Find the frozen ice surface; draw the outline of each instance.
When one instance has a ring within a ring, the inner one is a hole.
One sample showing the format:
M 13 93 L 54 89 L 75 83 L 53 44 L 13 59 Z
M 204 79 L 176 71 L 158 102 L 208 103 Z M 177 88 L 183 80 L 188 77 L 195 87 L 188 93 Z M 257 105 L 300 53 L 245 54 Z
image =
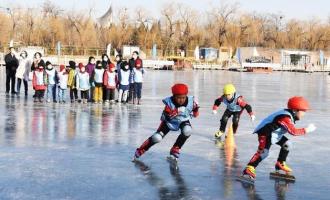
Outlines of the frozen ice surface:
M 260 74 L 218 71 L 149 71 L 143 86 L 143 102 L 141 106 L 121 105 L 106 106 L 102 105 L 61 104 L 33 104 L 31 89 L 26 100 L 22 94 L 19 98 L 4 95 L 5 76 L 2 70 L 0 101 L 0 199 L 151 199 L 297 199 L 329 199 L 328 192 L 330 188 L 330 148 L 329 141 L 330 119 L 330 76 L 319 73 L 312 74 L 277 72 L 270 74 Z M 294 95 L 302 95 L 309 99 L 313 108 L 297 126 L 301 127 L 314 122 L 318 128 L 316 132 L 300 137 L 289 137 L 294 144 L 287 161 L 293 169 L 296 179 L 296 183 L 277 182 L 269 179 L 269 173 L 273 169 L 279 150 L 279 146 L 272 146 L 270 156 L 257 167 L 257 179 L 254 187 L 244 185 L 234 180 L 257 149 L 257 137 L 251 133 L 255 125 L 268 114 L 285 106 L 288 98 Z M 175 82 L 184 82 L 190 85 L 190 94 L 195 95 L 201 107 L 200 117 L 192 120 L 194 132 L 183 147 L 177 170 L 171 167 L 165 159 L 178 134 L 174 132 L 169 133 L 161 142 L 153 147 L 136 163 L 131 162 L 135 149 L 157 129 L 163 105 L 160 100 L 170 94 L 170 86 Z M 252 125 L 246 112 L 242 116 L 238 132 L 235 136 L 236 149 L 230 145 L 220 148 L 212 141 L 214 133 L 218 128 L 221 115 L 225 108 L 220 106 L 220 113 L 215 116 L 211 114 L 211 108 L 215 98 L 221 93 L 223 84 L 233 82 L 239 91 L 252 106 L 257 117 L 256 123 Z

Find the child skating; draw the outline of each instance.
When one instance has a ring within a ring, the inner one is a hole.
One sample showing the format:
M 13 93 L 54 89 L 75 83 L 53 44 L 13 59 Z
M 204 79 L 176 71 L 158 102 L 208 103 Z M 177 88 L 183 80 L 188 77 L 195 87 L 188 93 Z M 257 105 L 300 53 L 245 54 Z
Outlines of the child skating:
M 265 159 L 268 156 L 270 148 L 272 144 L 276 144 L 281 147 L 277 161 L 275 164 L 275 168 L 277 173 L 283 172 L 287 174 L 291 174 L 292 170 L 286 163 L 286 159 L 289 153 L 290 147 L 291 146 L 289 140 L 285 135 L 285 133 L 289 133 L 294 136 L 298 136 L 315 131 L 316 127 L 312 124 L 309 124 L 307 128 L 296 128 L 294 124 L 298 120 L 302 119 L 304 116 L 306 111 L 310 109 L 308 101 L 302 97 L 296 96 L 289 99 L 287 105 L 287 109 L 283 109 L 272 114 L 267 117 L 263 120 L 261 122 L 254 131 L 254 133 L 258 134 L 258 141 L 259 143 L 257 152 L 253 156 L 246 167 L 243 172 L 242 178 L 244 178 L 248 181 L 254 182 L 256 175 L 255 169 L 261 161 Z
M 217 114 L 217 110 L 221 103 L 223 102 L 227 107 L 220 121 L 220 126 L 219 130 L 215 134 L 215 138 L 220 140 L 222 135 L 226 132 L 225 131 L 228 119 L 232 116 L 232 120 L 233 124 L 232 123 L 234 135 L 236 133 L 239 123 L 240 117 L 244 109 L 246 109 L 250 116 L 252 121 L 256 120 L 255 119 L 255 116 L 252 111 L 252 107 L 245 101 L 241 95 L 237 93 L 235 88 L 233 84 L 226 84 L 223 89 L 223 95 L 215 100 L 213 107 L 213 114 Z
M 172 92 L 173 96 L 168 97 L 162 100 L 165 105 L 161 118 L 161 123 L 159 127 L 156 132 L 145 141 L 136 151 L 134 156 L 134 160 L 138 158 L 142 155 L 151 147 L 162 140 L 166 136 L 169 131 L 176 131 L 181 130 L 181 133 L 178 137 L 176 141 L 170 151 L 170 156 L 175 160 L 179 158 L 180 150 L 186 141 L 190 136 L 192 127 L 189 120 L 193 117 L 197 117 L 199 114 L 198 110 L 199 108 L 197 104 L 194 100 L 194 96 L 187 96 L 188 92 L 188 86 L 184 84 L 175 84 L 172 88 Z

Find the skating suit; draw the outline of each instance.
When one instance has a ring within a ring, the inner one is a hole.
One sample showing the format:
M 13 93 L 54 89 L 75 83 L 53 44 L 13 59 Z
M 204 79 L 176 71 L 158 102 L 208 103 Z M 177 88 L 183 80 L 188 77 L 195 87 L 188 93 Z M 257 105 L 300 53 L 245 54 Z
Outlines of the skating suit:
M 182 106 L 178 108 L 177 109 L 175 105 L 173 102 L 171 97 L 168 97 L 162 100 L 166 107 L 166 109 L 169 109 L 169 112 L 173 113 L 169 117 L 164 111 L 161 117 L 161 121 L 165 122 L 169 129 L 173 131 L 175 131 L 179 130 L 181 122 L 189 121 L 192 117 L 193 116 L 192 114 L 194 107 L 194 97 L 192 96 L 188 96 L 188 102 L 186 106 Z

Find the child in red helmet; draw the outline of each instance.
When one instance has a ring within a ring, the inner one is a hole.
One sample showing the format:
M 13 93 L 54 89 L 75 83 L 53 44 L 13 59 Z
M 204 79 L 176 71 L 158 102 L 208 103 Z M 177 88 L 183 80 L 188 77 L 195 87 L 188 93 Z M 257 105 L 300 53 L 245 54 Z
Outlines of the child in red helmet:
M 139 158 L 143 154 L 153 145 L 160 142 L 166 135 L 169 131 L 176 131 L 181 130 L 181 133 L 178 137 L 170 152 L 171 157 L 177 159 L 179 156 L 180 150 L 186 141 L 190 137 L 191 131 L 191 125 L 189 120 L 193 117 L 197 117 L 199 114 L 198 110 L 199 108 L 197 104 L 194 100 L 194 96 L 187 96 L 188 92 L 188 87 L 184 84 L 175 84 L 172 88 L 172 92 L 173 96 L 168 97 L 162 100 L 165 105 L 161 118 L 161 123 L 159 127 L 155 133 L 151 136 L 136 150 L 134 158 L 135 159 Z
M 284 134 L 288 132 L 289 133 L 294 136 L 304 135 L 307 133 L 315 131 L 316 127 L 312 124 L 309 124 L 307 128 L 296 128 L 294 125 L 296 121 L 302 119 L 306 111 L 310 109 L 308 101 L 302 97 L 298 96 L 294 96 L 288 100 L 287 109 L 283 109 L 274 113 L 270 115 L 261 122 L 254 131 L 258 136 L 259 145 L 257 151 L 251 159 L 246 167 L 243 172 L 243 176 L 245 176 L 254 180 L 256 176 L 255 169 L 261 161 L 267 157 L 269 153 L 269 150 L 272 144 L 276 144 L 281 146 L 280 152 L 277 161 L 274 168 L 278 171 L 284 171 L 285 173 L 289 173 L 292 171 L 285 162 L 289 152 L 290 146 L 289 140 Z

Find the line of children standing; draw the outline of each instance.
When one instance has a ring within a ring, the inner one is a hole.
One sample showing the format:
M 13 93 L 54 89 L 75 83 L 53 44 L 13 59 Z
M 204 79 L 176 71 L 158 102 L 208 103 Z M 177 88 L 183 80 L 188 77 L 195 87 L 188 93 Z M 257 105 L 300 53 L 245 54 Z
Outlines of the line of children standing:
M 66 93 L 69 92 L 71 103 L 78 102 L 87 103 L 88 101 L 99 104 L 103 102 L 106 104 L 115 102 L 115 100 L 120 103 L 127 103 L 129 94 L 128 94 L 130 87 L 133 87 L 133 91 L 132 95 L 133 103 L 140 103 L 144 70 L 142 64 L 142 60 L 138 57 L 138 53 L 134 51 L 132 60 L 133 62 L 131 70 L 129 63 L 123 60 L 120 54 L 116 56 L 116 65 L 114 65 L 106 55 L 102 55 L 102 60 L 95 61 L 95 57 L 89 57 L 88 64 L 85 66 L 80 62 L 77 69 L 75 61 L 69 61 L 69 66 L 60 65 L 60 69 L 58 72 L 49 60 L 45 65 L 44 62 L 40 62 L 41 67 L 35 66 L 33 83 L 36 94 L 34 100 L 42 102 L 45 94 L 46 94 L 46 102 L 62 103 L 66 103 Z M 43 83 L 41 80 L 41 72 L 44 76 Z M 116 97 L 116 91 L 118 91 L 118 96 Z M 80 100 L 79 97 L 78 90 L 80 93 Z

